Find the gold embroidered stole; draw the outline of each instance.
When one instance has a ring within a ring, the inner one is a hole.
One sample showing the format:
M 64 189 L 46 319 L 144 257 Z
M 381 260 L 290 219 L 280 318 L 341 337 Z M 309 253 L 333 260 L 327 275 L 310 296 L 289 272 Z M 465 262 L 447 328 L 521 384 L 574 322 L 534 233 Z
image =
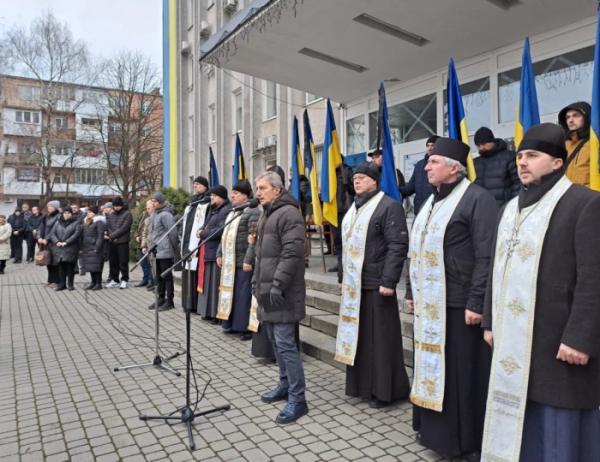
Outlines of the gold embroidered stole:
M 226 226 L 221 239 L 222 261 L 221 273 L 219 291 L 219 295 L 216 318 L 223 320 L 228 320 L 231 313 L 233 301 L 236 265 L 236 240 L 238 229 L 241 219 L 241 214 L 238 212 L 230 211 L 225 222 L 233 221 Z M 237 218 L 233 218 L 237 215 Z
M 342 224 L 342 239 L 343 281 L 336 344 L 335 360 L 351 366 L 354 364 L 358 341 L 359 318 L 360 312 L 362 270 L 368 227 L 372 216 L 380 201 L 384 197 L 384 193 L 380 191 L 357 210 L 354 203 L 344 217 Z
M 196 249 L 201 239 L 197 235 L 198 229 L 202 227 L 204 223 L 207 209 L 210 204 L 206 204 L 198 204 L 193 219 L 193 223 L 190 232 L 188 247 L 187 249 L 183 249 L 183 239 L 181 240 L 182 250 L 182 255 L 183 255 L 192 250 Z M 196 271 L 198 264 L 197 252 L 190 262 L 186 261 L 185 266 L 186 270 Z M 184 217 L 182 228 L 185 232 L 187 220 L 191 217 L 188 214 L 190 206 L 187 206 L 184 212 L 185 219 Z
M 519 461 L 529 378 L 539 264 L 546 232 L 556 204 L 573 183 L 564 176 L 535 204 L 518 212 L 518 197 L 507 204 L 498 228 L 493 271 L 492 302 L 492 326 L 494 337 L 494 345 L 483 440 L 482 461 L 495 462 Z
M 463 179 L 447 197 L 432 206 L 434 197 L 431 195 L 416 218 L 411 231 L 410 242 L 411 249 L 410 276 L 414 305 L 414 375 L 410 398 L 411 402 L 418 406 L 440 412 L 442 411 L 445 386 L 446 299 L 446 289 L 444 255 L 444 238 L 447 225 L 456 208 L 470 184 L 467 179 Z
M 256 333 L 258 332 L 259 322 L 257 315 L 258 307 L 258 303 L 256 297 L 252 294 L 251 301 L 250 314 L 248 327 L 248 331 Z

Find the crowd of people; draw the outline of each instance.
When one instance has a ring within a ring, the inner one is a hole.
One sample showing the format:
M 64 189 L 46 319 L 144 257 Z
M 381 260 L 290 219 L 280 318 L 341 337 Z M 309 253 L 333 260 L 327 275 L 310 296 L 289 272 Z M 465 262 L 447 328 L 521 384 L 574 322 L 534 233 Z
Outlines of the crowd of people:
M 560 112 L 559 125 L 547 123 L 530 128 L 514 152 L 486 126 L 476 131 L 474 140 L 480 154 L 475 160 L 476 180 L 468 181 L 466 165 L 471 148 L 460 141 L 435 135 L 427 140 L 425 157 L 416 164 L 410 180 L 398 182 L 403 199 L 414 194 L 415 221 L 409 231 L 403 204 L 380 191 L 381 150 L 370 152 L 371 159 L 352 170 L 342 165 L 337 169 L 340 218 L 334 233 L 341 297 L 335 359 L 347 365 L 346 394 L 366 400 L 371 408 L 380 408 L 408 399 L 413 405 L 413 425 L 420 443 L 443 456 L 490 461 L 600 461 L 600 286 L 597 282 L 600 260 L 600 194 L 590 190 L 589 105 L 577 102 Z M 229 191 L 222 185 L 211 187 L 202 175 L 193 180 L 194 193 L 180 220 L 162 193 L 152 194 L 135 232 L 144 274 L 140 285 L 157 292 L 157 301 L 148 307 L 162 311 L 174 308 L 174 282 L 169 270 L 182 256 L 182 306 L 207 322 L 221 325 L 223 333 L 252 341 L 252 355 L 278 362 L 279 383 L 260 397 L 266 403 L 286 401 L 275 421 L 290 423 L 308 413 L 304 372 L 299 349 L 298 323 L 305 317 L 306 211 L 286 189 L 283 171 L 277 167 L 258 175 L 253 185 L 242 179 Z M 20 262 L 23 239 L 28 242 L 27 261 L 34 259 L 29 242 L 49 251 L 48 284 L 57 290 L 72 289 L 75 270 L 92 275 L 88 290 L 101 290 L 103 262 L 109 259 L 109 287 L 128 288 L 128 247 L 133 219 L 121 197 L 101 207 L 88 207 L 84 214 L 76 207 L 49 201 L 46 215 L 24 206 L 7 220 L 0 215 L 0 272 L 8 255 Z M 414 315 L 414 370 L 412 384 L 407 376 L 396 288 L 404 267 L 408 273 L 405 304 Z

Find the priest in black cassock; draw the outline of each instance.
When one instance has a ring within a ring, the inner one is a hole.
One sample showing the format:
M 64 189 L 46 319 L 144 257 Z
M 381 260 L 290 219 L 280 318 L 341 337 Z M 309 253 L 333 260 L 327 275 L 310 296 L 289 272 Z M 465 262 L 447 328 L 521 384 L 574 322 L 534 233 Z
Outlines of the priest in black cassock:
M 406 219 L 402 205 L 379 190 L 379 168 L 373 163 L 365 162 L 357 167 L 352 178 L 356 194 L 354 202 L 346 214 L 341 225 L 342 237 L 343 263 L 338 274 L 342 287 L 342 293 L 335 359 L 347 365 L 346 384 L 346 394 L 368 400 L 371 408 L 380 408 L 408 397 L 410 387 L 403 359 L 402 337 L 396 289 L 408 250 L 408 235 Z
M 466 166 L 469 147 L 456 139 L 438 138 L 425 168 L 433 193 L 423 205 L 412 226 L 410 242 L 410 283 L 406 298 L 414 303 L 414 378 L 411 393 L 413 407 L 413 424 L 421 444 L 448 458 L 462 457 L 478 461 L 481 442 L 490 356 L 489 347 L 483 342 L 480 326 L 492 245 L 493 231 L 498 209 L 495 199 L 488 191 L 466 179 Z
M 563 132 L 559 126 L 546 123 L 529 128 L 518 148 L 518 172 L 523 188 L 519 195 L 505 206 L 501 213 L 496 234 L 492 267 L 486 295 L 483 323 L 486 341 L 494 347 L 487 406 L 482 456 L 483 461 L 572 462 L 600 462 L 600 194 L 585 187 L 573 184 L 564 174 L 567 154 Z
M 185 209 L 182 227 L 181 246 L 181 255 L 183 256 L 196 248 L 200 240 L 197 234 L 198 230 L 203 226 L 207 211 L 210 204 L 210 198 L 207 193 L 209 184 L 205 177 L 199 176 L 193 180 L 193 189 L 194 193 L 191 198 L 190 203 Z M 190 262 L 185 262 L 182 272 L 182 306 L 186 309 L 197 312 L 197 274 L 198 260 L 196 254 Z
M 216 254 L 223 232 L 223 226 L 232 207 L 228 197 L 228 191 L 223 185 L 217 185 L 209 190 L 210 198 L 210 210 L 203 226 L 197 233 L 198 237 L 202 240 L 210 238 L 200 250 L 197 276 L 198 304 L 197 311 L 204 320 L 210 320 L 216 324 L 220 321 L 216 319 L 220 278 L 220 270 L 216 262 Z

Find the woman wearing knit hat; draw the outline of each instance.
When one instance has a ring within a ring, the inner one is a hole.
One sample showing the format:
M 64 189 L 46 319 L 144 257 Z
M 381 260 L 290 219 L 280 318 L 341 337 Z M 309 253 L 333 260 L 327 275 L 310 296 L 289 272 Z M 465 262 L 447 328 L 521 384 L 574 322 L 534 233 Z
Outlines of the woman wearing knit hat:
M 46 248 L 51 252 L 53 245 L 47 238 L 60 217 L 59 209 L 60 207 L 60 201 L 53 200 L 48 202 L 46 206 L 47 212 L 43 219 L 39 234 L 38 244 L 42 250 Z M 58 283 L 58 266 L 51 262 L 46 266 L 48 275 L 47 278 L 47 286 L 51 288 L 56 288 Z
M 98 215 L 98 206 L 89 206 L 87 211 L 82 233 L 81 249 L 79 258 L 81 264 L 82 272 L 89 272 L 91 277 L 91 281 L 89 285 L 84 288 L 87 290 L 102 290 L 102 272 L 104 261 L 104 247 L 105 245 L 104 234 L 106 227 L 105 222 Z

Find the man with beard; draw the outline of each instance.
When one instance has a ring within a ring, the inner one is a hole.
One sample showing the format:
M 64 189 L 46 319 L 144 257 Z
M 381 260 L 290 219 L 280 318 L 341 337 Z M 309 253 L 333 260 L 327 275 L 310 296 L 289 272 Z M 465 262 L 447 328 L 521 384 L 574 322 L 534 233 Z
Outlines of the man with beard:
M 197 311 L 204 320 L 211 320 L 214 324 L 219 323 L 216 318 L 220 278 L 220 271 L 216 261 L 216 254 L 223 232 L 222 227 L 231 208 L 227 189 L 221 185 L 217 185 L 209 190 L 211 208 L 203 226 L 198 231 L 197 235 L 200 240 L 211 238 L 199 249 L 197 280 L 198 300 Z
M 499 138 L 495 138 L 493 133 L 488 127 L 482 127 L 475 132 L 474 141 L 478 149 L 479 155 L 474 161 L 475 168 L 477 176 L 475 183 L 490 191 L 496 200 L 499 207 L 503 206 L 507 202 L 511 199 L 519 192 L 521 185 L 517 174 L 516 163 L 516 153 L 508 149 L 505 141 Z
M 490 259 L 493 230 L 497 215 L 497 205 L 492 195 L 483 188 L 466 180 L 466 168 L 469 146 L 455 139 L 439 138 L 434 146 L 426 167 L 429 182 L 435 189 L 414 222 L 410 239 L 411 253 L 410 280 L 412 292 L 405 297 L 414 301 L 414 376 L 411 394 L 413 405 L 413 428 L 419 432 L 420 443 L 448 458 L 461 457 L 478 460 L 480 450 L 487 382 L 489 373 L 490 352 L 481 335 L 480 324 Z
M 518 149 L 519 175 L 524 189 L 504 207 L 497 228 L 491 273 L 487 288 L 483 320 L 486 341 L 494 348 L 487 407 L 482 455 L 483 461 L 572 462 L 595 462 L 600 460 L 600 320 L 598 276 L 600 269 L 600 194 L 570 181 L 565 175 L 564 164 L 567 157 L 563 131 L 557 125 L 546 123 L 529 128 Z
M 356 168 L 353 177 L 355 200 L 345 216 L 341 226 L 343 241 L 343 269 L 341 302 L 336 344 L 335 359 L 347 365 L 346 394 L 368 400 L 371 408 L 381 408 L 408 397 L 410 386 L 403 359 L 402 337 L 397 298 L 395 289 L 400 277 L 408 249 L 408 231 L 402 204 L 387 196 L 379 190 L 379 169 L 373 163 L 365 162 Z
M 590 142 L 591 106 L 586 102 L 575 102 L 562 109 L 559 113 L 558 120 L 565 133 L 567 154 L 567 158 L 565 163 L 566 175 L 573 183 L 582 185 L 588 187 L 590 186 Z
M 209 185 L 208 181 L 205 177 L 199 176 L 193 180 L 193 189 L 194 193 L 190 200 L 190 204 L 185 208 L 183 216 L 181 244 L 181 255 L 183 256 L 192 250 L 196 249 L 200 240 L 198 235 L 198 231 L 204 224 L 205 220 L 210 204 L 210 198 L 207 193 Z M 186 261 L 182 271 L 182 305 L 185 309 L 193 312 L 197 312 L 197 302 L 198 298 L 197 283 L 198 252 L 190 261 Z

